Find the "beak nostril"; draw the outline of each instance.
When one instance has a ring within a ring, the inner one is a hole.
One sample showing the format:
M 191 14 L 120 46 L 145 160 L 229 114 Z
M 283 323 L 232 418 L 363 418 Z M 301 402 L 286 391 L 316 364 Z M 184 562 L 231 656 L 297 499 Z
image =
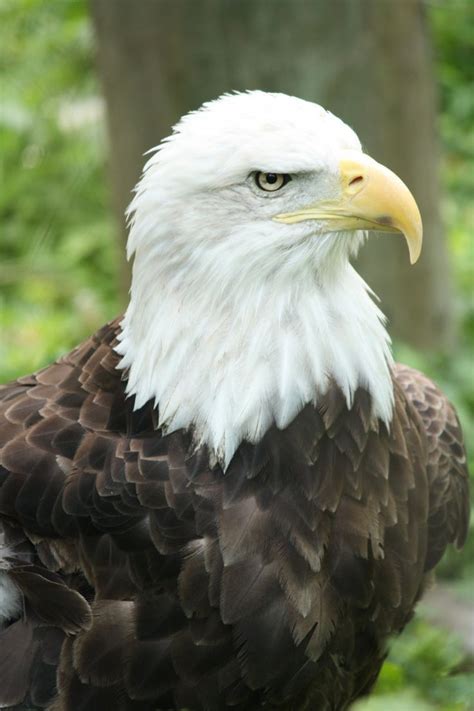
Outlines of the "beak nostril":
M 351 187 L 356 185 L 362 182 L 364 179 L 362 175 L 357 175 L 349 181 L 349 186 Z

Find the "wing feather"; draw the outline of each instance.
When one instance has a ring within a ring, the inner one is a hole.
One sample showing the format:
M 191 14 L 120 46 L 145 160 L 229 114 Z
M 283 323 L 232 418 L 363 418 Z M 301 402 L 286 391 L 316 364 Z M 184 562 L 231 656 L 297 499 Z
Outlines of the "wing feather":
M 469 484 L 466 454 L 461 426 L 453 406 L 435 384 L 420 372 L 402 365 L 396 365 L 395 376 L 409 399 L 419 413 L 424 426 L 427 445 L 427 469 L 430 490 L 429 505 L 429 536 L 425 567 L 428 572 L 439 562 L 448 544 L 454 544 L 458 548 L 462 547 L 468 534 L 470 509 L 469 502 Z
M 462 439 L 455 413 L 437 389 L 412 371 L 394 371 L 395 413 L 391 428 L 373 418 L 369 393 L 358 389 L 350 410 L 341 391 L 333 383 L 317 408 L 308 404 L 284 431 L 273 425 L 258 444 L 242 443 L 226 473 L 211 463 L 206 447 L 193 448 L 192 432 L 178 431 L 163 437 L 152 402 L 133 410 L 113 348 L 119 327 L 118 321 L 111 323 L 52 366 L 0 389 L 0 515 L 13 555 L 1 563 L 22 596 L 25 617 L 3 630 L 16 651 L 5 665 L 7 677 L 0 699 L 42 708 L 56 691 L 54 668 L 59 662 L 57 711 L 114 708 L 126 711 L 176 707 L 246 710 L 299 697 L 310 708 L 341 708 L 373 684 L 385 653 L 386 636 L 405 625 L 424 586 L 424 572 L 435 564 L 450 541 L 461 545 L 467 531 L 467 484 Z

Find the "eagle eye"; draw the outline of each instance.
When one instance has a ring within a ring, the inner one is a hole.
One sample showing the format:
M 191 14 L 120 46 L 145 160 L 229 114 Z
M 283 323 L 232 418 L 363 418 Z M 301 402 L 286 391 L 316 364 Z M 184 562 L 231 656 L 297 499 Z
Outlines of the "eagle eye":
M 280 189 L 290 181 L 291 177 L 287 174 L 281 174 L 269 172 L 257 172 L 255 175 L 255 181 L 258 187 L 263 190 L 269 192 L 274 192 Z

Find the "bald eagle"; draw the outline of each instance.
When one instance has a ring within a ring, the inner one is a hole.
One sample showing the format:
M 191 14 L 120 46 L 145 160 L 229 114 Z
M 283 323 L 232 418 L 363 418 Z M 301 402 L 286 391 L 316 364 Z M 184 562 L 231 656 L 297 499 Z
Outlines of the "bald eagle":
M 0 389 L 0 519 L 4 537 L 0 551 L 0 706 L 61 711 L 251 710 L 261 708 L 340 710 L 371 689 L 382 665 L 389 635 L 403 630 L 447 544 L 463 545 L 468 523 L 467 473 L 461 430 L 454 409 L 436 386 L 419 372 L 393 362 L 383 316 L 366 285 L 349 263 L 370 230 L 404 233 L 412 263 L 420 256 L 423 225 L 413 196 L 398 177 L 362 152 L 359 140 L 347 125 L 315 104 L 281 94 L 250 92 L 223 96 L 182 119 L 149 159 L 130 207 L 129 256 L 134 256 L 131 298 L 124 316 L 108 324 L 56 363 Z

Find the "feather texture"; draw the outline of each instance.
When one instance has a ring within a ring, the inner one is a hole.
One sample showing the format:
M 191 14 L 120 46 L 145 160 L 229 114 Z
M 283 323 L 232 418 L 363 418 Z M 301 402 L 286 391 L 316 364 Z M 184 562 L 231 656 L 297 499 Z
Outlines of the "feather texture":
M 192 709 L 255 709 L 285 701 L 294 708 L 342 709 L 372 686 L 384 657 L 387 635 L 403 628 L 423 590 L 425 578 L 450 542 L 461 546 L 467 531 L 467 481 L 461 432 L 453 409 L 432 383 L 415 371 L 396 365 L 393 376 L 395 403 L 392 428 L 372 416 L 370 398 L 361 388 L 354 393 L 352 408 L 334 384 L 317 406 L 306 405 L 283 431 L 272 425 L 257 444 L 240 444 L 225 475 L 218 464 L 213 464 L 205 447 L 195 450 L 192 432 L 182 430 L 164 436 L 158 428 L 152 402 L 137 410 L 126 394 L 114 347 L 119 326 L 115 320 L 54 365 L 0 390 L 1 473 L 0 510 L 8 552 L 3 572 L 22 594 L 24 617 L 5 628 L 0 649 L 11 651 L 0 659 L 0 704 L 9 707 L 45 708 L 54 700 L 55 711 L 115 708 L 136 711 L 186 707 Z

